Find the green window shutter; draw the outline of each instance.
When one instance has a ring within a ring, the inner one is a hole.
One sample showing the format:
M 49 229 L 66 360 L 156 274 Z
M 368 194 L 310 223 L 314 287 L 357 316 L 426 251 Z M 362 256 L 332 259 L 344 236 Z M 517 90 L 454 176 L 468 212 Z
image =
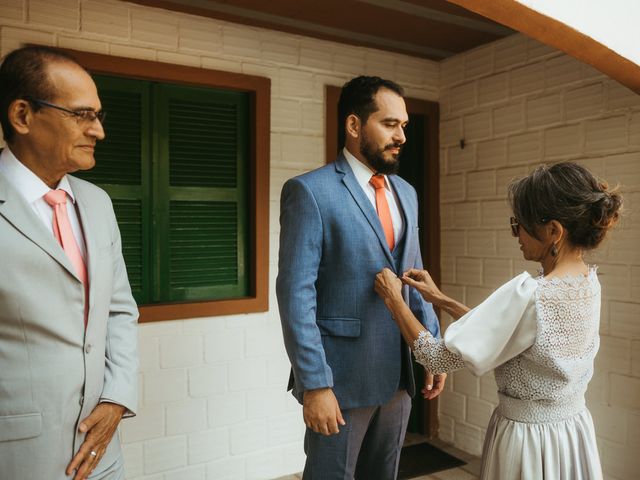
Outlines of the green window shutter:
M 244 93 L 155 83 L 146 81 L 95 75 L 95 79 L 104 110 L 108 113 L 105 129 L 106 137 L 96 148 L 96 168 L 78 175 L 104 189 L 111 196 L 122 237 L 123 252 L 134 297 L 139 304 L 182 301 L 210 300 L 241 297 L 249 295 L 248 250 L 248 190 L 247 169 L 249 145 L 249 95 Z
M 247 208 L 248 110 L 248 96 L 244 93 L 168 85 L 155 85 L 154 104 L 162 114 L 157 117 L 157 184 L 154 192 L 155 214 L 159 230 L 168 234 L 156 237 L 157 258 L 160 265 L 156 296 L 166 301 L 181 301 L 240 297 L 248 295 L 247 250 Z
M 149 109 L 149 86 L 148 82 L 96 75 L 95 79 L 103 109 L 108 113 L 104 128 L 107 137 L 96 146 L 96 165 L 93 169 L 83 172 L 77 172 L 76 175 L 103 188 L 111 197 L 121 233 L 123 253 L 132 290 L 136 300 L 140 305 L 151 301 L 149 249 L 150 223 L 149 194 L 149 140 L 150 136 Z

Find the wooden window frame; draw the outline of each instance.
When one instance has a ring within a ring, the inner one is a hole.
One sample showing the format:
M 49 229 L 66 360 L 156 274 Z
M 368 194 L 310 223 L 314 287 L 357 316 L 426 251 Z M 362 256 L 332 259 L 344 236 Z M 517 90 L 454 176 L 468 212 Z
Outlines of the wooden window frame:
M 261 312 L 268 312 L 269 224 L 270 128 L 270 79 L 262 77 L 142 60 L 64 49 L 91 73 L 121 76 L 140 79 L 187 85 L 235 90 L 250 93 L 250 120 L 248 178 L 249 204 L 249 254 L 250 296 L 240 298 L 197 302 L 145 305 L 139 307 L 141 323 L 202 317 Z

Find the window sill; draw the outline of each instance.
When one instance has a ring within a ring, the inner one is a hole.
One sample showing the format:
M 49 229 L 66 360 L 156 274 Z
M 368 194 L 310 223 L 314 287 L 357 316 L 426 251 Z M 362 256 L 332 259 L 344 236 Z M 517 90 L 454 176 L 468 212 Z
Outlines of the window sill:
M 163 321 L 188 319 L 202 317 L 262 312 L 268 311 L 268 297 L 266 295 L 255 297 L 247 297 L 235 299 L 182 303 L 150 305 L 144 305 L 139 307 L 140 316 L 139 323 L 143 323 Z

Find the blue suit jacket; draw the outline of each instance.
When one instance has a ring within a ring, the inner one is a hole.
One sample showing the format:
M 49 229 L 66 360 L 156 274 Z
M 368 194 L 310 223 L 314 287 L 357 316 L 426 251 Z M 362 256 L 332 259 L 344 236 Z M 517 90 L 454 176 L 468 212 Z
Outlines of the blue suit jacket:
M 417 221 L 417 199 L 415 191 L 406 181 L 395 175 L 389 176 L 405 217 L 404 249 L 399 268 L 395 266 L 376 211 L 358 183 L 346 159 L 341 154 L 336 162 L 287 181 L 283 188 L 281 199 L 279 269 L 276 288 L 286 350 L 292 365 L 292 380 L 289 385 L 297 399 L 301 402 L 304 390 L 332 387 L 342 409 L 385 404 L 398 389 L 401 372 L 401 362 L 405 363 L 408 391 L 411 396 L 415 391 L 410 352 L 384 303 L 374 290 L 375 275 L 385 267 L 400 272 L 412 267 L 422 268 Z M 413 313 L 434 335 L 439 336 L 439 325 L 431 304 L 425 302 L 416 291 L 405 287 L 403 294 Z

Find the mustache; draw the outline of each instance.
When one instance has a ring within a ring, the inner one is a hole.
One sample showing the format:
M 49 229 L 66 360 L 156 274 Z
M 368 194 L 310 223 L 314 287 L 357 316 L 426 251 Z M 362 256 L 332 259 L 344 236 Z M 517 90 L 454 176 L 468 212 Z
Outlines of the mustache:
M 389 144 L 384 147 L 385 150 L 390 150 L 396 148 L 400 150 L 401 151 L 403 147 L 403 144 L 397 143 L 392 143 L 394 144 Z

